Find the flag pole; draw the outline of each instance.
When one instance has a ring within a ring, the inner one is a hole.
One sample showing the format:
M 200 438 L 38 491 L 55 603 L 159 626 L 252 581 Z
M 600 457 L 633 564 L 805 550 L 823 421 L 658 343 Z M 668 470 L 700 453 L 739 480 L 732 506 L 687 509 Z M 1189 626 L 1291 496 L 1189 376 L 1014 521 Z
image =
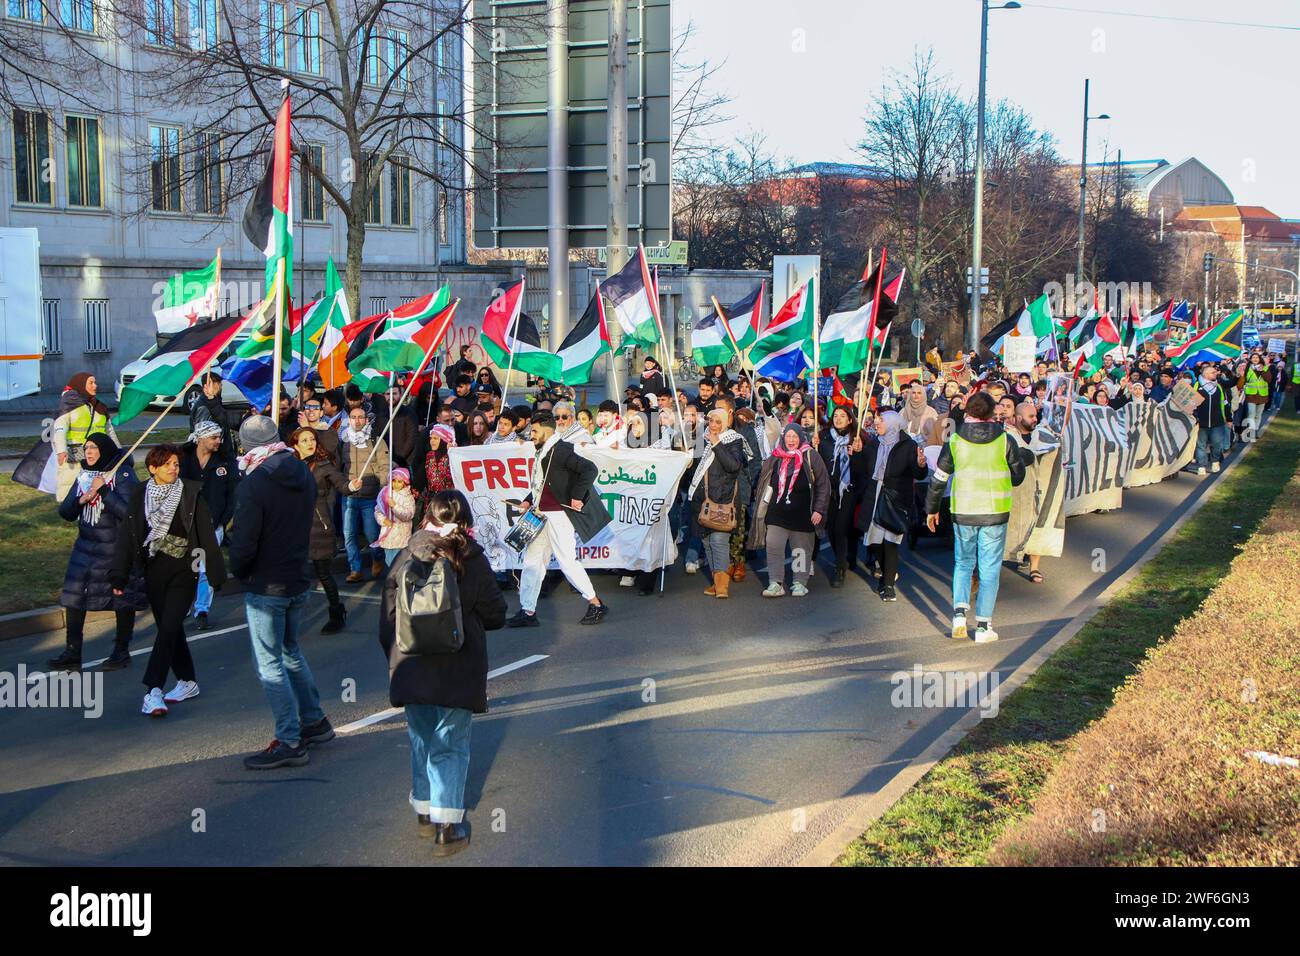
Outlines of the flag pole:
M 871 360 L 874 343 L 874 336 L 877 326 L 877 319 L 879 315 L 879 304 L 881 292 L 884 283 L 885 267 L 887 259 L 887 246 L 882 248 L 882 255 L 877 269 L 878 277 L 873 295 L 873 304 L 871 316 L 867 331 L 868 344 L 867 371 L 871 369 Z M 865 418 L 865 412 L 874 388 L 874 375 L 868 375 L 868 390 L 863 406 L 859 411 L 858 431 L 861 432 Z M 879 374 L 879 366 L 890 329 L 892 329 L 892 321 L 885 329 L 877 356 L 875 374 Z
M 218 246 L 216 254 L 216 265 L 214 281 L 215 296 L 215 300 L 213 304 L 213 317 L 214 319 L 221 314 L 221 286 L 220 282 L 222 258 L 221 256 L 222 248 Z M 209 372 L 215 363 L 216 357 L 214 355 L 213 361 L 208 364 L 204 371 L 205 376 L 208 371 Z
M 508 393 L 515 351 L 512 336 L 517 329 L 519 318 L 522 311 L 526 286 L 526 274 L 520 281 L 521 286 L 518 301 L 518 306 L 506 330 L 506 344 L 510 351 L 505 378 L 502 388 L 501 401 L 502 410 L 506 408 L 505 398 Z
M 282 257 L 277 263 L 274 296 L 274 306 L 275 312 L 273 354 L 273 375 L 270 404 L 270 416 L 275 424 L 279 426 L 279 398 L 281 387 L 281 365 L 283 353 L 283 337 L 282 332 L 283 312 L 284 261 Z
M 820 319 L 819 298 L 821 290 L 819 281 L 814 284 L 813 295 L 814 326 L 813 347 L 813 367 L 810 371 L 809 376 L 813 394 L 814 428 L 814 445 L 819 442 L 820 430 L 820 414 L 818 410 L 820 367 Z
M 859 381 L 857 399 L 856 403 L 860 413 L 864 403 L 864 381 L 867 369 L 865 365 L 859 372 Z M 863 279 L 869 278 L 873 270 L 874 248 L 870 247 L 868 254 L 868 259 Z M 873 343 L 869 335 L 867 361 L 869 365 Z M 861 432 L 861 416 L 860 414 L 858 432 Z M 869 391 L 866 397 L 869 401 Z
M 434 338 L 426 351 L 419 365 L 411 376 L 398 403 L 404 402 L 409 395 L 416 381 L 430 360 L 433 353 L 444 339 L 454 317 L 454 314 L 460 300 L 456 298 L 449 307 L 448 316 L 441 331 Z M 371 451 L 363 466 L 362 471 L 370 464 L 378 447 L 378 442 L 385 439 L 392 426 L 393 421 L 391 414 L 389 419 Z
M 684 433 L 683 410 L 675 383 L 675 378 L 673 370 L 673 359 L 674 351 L 666 336 L 664 327 L 656 307 L 653 311 L 660 340 L 658 350 L 661 362 L 667 349 L 667 360 L 666 365 L 668 385 L 672 392 L 674 407 L 677 412 L 677 427 L 682 436 L 683 450 L 687 450 Z M 655 284 L 657 300 L 657 266 L 656 268 Z

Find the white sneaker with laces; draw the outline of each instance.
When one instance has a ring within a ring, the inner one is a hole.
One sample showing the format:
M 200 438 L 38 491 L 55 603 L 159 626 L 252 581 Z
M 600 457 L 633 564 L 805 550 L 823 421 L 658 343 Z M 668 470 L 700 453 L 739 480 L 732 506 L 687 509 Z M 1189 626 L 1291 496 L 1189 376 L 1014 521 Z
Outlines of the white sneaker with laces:
M 200 691 L 196 681 L 188 681 L 178 680 L 175 686 L 163 696 L 163 700 L 169 704 L 176 703 L 197 697 Z
M 999 640 L 999 635 L 993 629 L 989 623 L 982 622 L 978 622 L 976 628 L 974 638 L 974 642 L 978 644 L 993 642 Z
M 699 568 L 699 562 L 686 561 L 685 566 L 685 573 L 689 575 L 693 575 L 697 573 Z
M 1196 476 L 1203 476 L 1207 473 L 1205 467 L 1198 467 L 1196 470 Z
M 762 593 L 762 597 L 767 598 L 777 598 L 782 597 L 786 594 L 783 585 L 779 583 L 773 582 L 766 587 Z
M 625 575 L 620 578 L 619 585 L 621 587 L 632 587 L 635 583 L 635 578 L 629 575 Z
M 964 641 L 968 639 L 967 620 L 965 614 L 957 614 L 953 616 L 951 635 L 952 640 Z
M 152 717 L 166 717 L 168 710 L 167 706 L 164 701 L 161 688 L 153 688 L 143 697 L 142 713 Z
M 808 593 L 808 589 L 806 585 L 802 583 L 794 583 L 791 588 L 790 592 L 791 596 L 798 597 L 806 596 Z
M 1220 462 L 1216 461 L 1211 464 L 1211 472 L 1216 474 L 1220 472 Z

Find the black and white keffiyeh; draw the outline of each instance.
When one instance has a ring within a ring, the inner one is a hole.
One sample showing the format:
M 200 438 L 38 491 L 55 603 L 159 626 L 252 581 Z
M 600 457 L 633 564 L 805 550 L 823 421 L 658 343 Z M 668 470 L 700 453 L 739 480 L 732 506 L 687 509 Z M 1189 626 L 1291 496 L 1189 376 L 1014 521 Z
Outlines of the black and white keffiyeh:
M 158 544 L 169 532 L 182 497 L 183 489 L 181 480 L 176 480 L 168 484 L 161 484 L 152 478 L 146 483 L 145 498 L 145 515 L 149 530 L 145 541 L 150 557 L 156 553 Z

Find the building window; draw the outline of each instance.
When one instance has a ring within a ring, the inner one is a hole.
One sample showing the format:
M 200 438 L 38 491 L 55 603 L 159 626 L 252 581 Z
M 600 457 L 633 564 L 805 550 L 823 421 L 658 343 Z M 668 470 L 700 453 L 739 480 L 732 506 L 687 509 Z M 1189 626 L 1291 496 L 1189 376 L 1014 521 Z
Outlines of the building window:
M 439 245 L 446 246 L 450 244 L 450 233 L 449 226 L 450 206 L 447 194 L 444 190 L 439 196 L 438 220 L 437 225 Z
M 189 8 L 189 44 L 191 49 L 199 51 L 214 49 L 217 45 L 219 36 L 217 0 L 188 0 Z
M 322 73 L 321 60 L 321 43 L 320 12 L 299 7 L 297 13 L 297 68 L 300 72 L 318 75 Z
M 445 55 L 447 39 L 447 35 L 445 32 L 438 36 L 435 42 L 435 63 L 436 69 L 440 76 L 445 66 Z
M 437 127 L 438 143 L 436 149 L 448 143 L 447 134 L 447 106 L 445 100 L 437 100 Z
M 360 65 L 364 83 L 368 85 L 377 86 L 383 82 L 383 59 L 381 47 L 381 38 L 373 36 L 364 30 L 360 36 Z
M 13 113 L 16 186 L 16 199 L 20 203 L 53 205 L 52 184 L 54 177 L 54 165 L 51 157 L 49 120 L 46 113 L 16 108 Z
M 388 72 L 394 76 L 393 89 L 404 91 L 407 87 L 407 68 L 404 62 L 409 55 L 409 36 L 407 30 L 389 29 L 387 39 L 388 61 Z
M 194 211 L 201 214 L 220 215 L 224 212 L 223 191 L 222 137 L 220 133 L 212 132 L 196 132 L 195 145 Z
M 85 299 L 84 303 L 86 324 L 86 352 L 111 352 L 109 299 Z
M 400 297 L 400 303 L 404 306 L 416 301 L 421 298 L 421 296 L 413 295 L 404 295 Z
M 411 170 L 409 164 L 409 158 L 401 154 L 395 154 L 389 164 L 390 174 L 390 225 L 399 226 L 410 226 L 412 222 L 411 199 Z
M 94 208 L 102 207 L 100 134 L 98 118 L 66 115 L 65 126 L 67 157 L 68 201 L 70 206 Z
M 42 299 L 42 349 L 44 354 L 63 354 L 59 309 L 60 299 Z
M 325 196 L 322 182 L 309 172 L 305 164 L 300 163 L 301 217 L 303 221 L 318 222 L 325 222 Z M 323 172 L 325 165 L 325 147 L 320 145 L 308 145 L 307 147 L 313 167 Z
M 93 33 L 95 28 L 94 4 L 93 0 L 60 0 L 60 18 L 64 26 L 71 30 L 87 33 Z
M 44 15 L 42 0 L 8 0 L 7 7 L 7 14 L 9 18 L 29 21 L 35 23 L 43 23 Z
M 177 46 L 177 0 L 145 0 L 145 12 L 146 28 L 150 43 L 165 46 Z
M 181 133 L 179 128 L 150 125 L 152 202 L 152 210 L 164 212 L 181 212 Z
M 370 304 L 370 315 L 375 315 L 387 312 L 386 297 L 375 297 L 371 296 L 369 300 Z
M 282 3 L 262 2 L 262 62 L 267 65 L 283 69 L 287 67 L 288 62 L 287 47 L 287 5 Z
M 375 181 L 367 207 L 366 218 L 366 225 L 382 225 L 383 221 L 382 214 L 382 175 L 377 175 Z M 373 154 L 368 154 L 363 169 L 363 181 L 367 181 L 370 174 L 374 158 Z

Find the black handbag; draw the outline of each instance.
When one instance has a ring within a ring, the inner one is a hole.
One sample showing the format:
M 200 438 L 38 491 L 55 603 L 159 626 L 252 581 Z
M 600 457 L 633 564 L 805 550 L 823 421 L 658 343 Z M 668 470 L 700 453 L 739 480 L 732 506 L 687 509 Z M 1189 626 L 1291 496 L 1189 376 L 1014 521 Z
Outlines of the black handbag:
M 883 530 L 894 535 L 903 535 L 908 531 L 911 521 L 910 507 L 898 490 L 883 486 L 877 498 L 873 521 Z

